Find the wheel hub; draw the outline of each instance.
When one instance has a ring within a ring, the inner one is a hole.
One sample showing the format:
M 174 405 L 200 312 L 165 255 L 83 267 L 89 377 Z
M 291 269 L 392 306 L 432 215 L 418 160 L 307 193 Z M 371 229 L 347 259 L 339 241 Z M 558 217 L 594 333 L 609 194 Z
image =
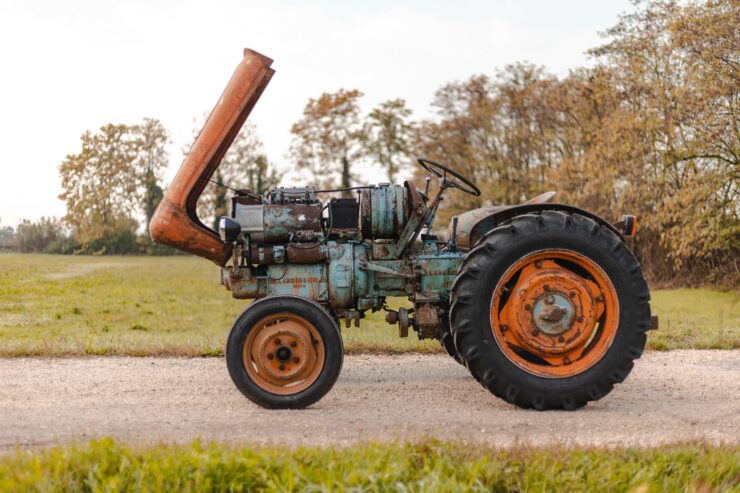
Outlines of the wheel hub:
M 573 300 L 566 293 L 554 292 L 546 292 L 538 298 L 534 305 L 532 312 L 533 322 L 538 329 L 548 335 L 559 335 L 569 330 L 572 326 L 576 316 L 576 311 Z
M 284 362 L 289 361 L 291 358 L 293 353 L 291 349 L 285 346 L 282 346 L 277 349 L 275 353 L 279 361 Z
M 498 319 L 498 336 L 507 345 L 516 350 L 528 353 L 542 360 L 550 367 L 561 367 L 569 365 L 582 357 L 598 326 L 606 306 L 604 296 L 599 284 L 542 255 L 537 258 L 524 262 L 517 279 L 500 311 L 492 312 L 493 320 Z M 521 364 L 534 368 L 533 364 L 525 360 Z
M 244 352 L 244 361 L 245 367 L 253 380 L 266 390 L 279 394 L 284 394 L 296 392 L 309 385 L 318 375 L 323 364 L 323 351 L 316 329 L 308 321 L 296 316 L 278 316 L 256 325 L 245 343 Z
M 296 378 L 304 372 L 308 366 L 311 345 L 310 336 L 307 329 L 300 324 L 292 320 L 286 320 L 264 328 L 258 334 L 252 349 L 253 360 L 264 377 L 276 383 L 288 381 Z

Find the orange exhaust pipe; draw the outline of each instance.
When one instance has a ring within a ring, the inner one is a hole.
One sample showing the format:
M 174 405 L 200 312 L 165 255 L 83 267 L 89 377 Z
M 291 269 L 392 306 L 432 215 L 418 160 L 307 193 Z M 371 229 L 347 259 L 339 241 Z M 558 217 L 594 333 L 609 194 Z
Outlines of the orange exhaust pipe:
M 231 247 L 223 243 L 217 233 L 202 223 L 196 214 L 196 203 L 214 172 L 274 73 L 270 67 L 272 60 L 252 50 L 245 49 L 243 59 L 237 67 L 217 104 L 212 111 L 173 180 L 168 187 L 149 224 L 149 234 L 155 242 L 167 245 L 189 253 L 209 259 L 221 266 L 225 264 L 230 256 Z

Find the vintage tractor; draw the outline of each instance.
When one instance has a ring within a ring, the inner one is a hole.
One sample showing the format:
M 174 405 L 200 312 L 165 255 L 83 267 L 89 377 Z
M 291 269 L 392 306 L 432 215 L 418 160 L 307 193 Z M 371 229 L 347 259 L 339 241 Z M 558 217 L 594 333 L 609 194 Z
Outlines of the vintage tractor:
M 231 216 L 221 218 L 218 234 L 201 223 L 194 210 L 198 197 L 272 75 L 269 58 L 248 50 L 169 188 L 149 227 L 154 240 L 212 260 L 221 266 L 221 282 L 237 299 L 257 299 L 235 320 L 226 345 L 227 366 L 234 383 L 247 398 L 266 408 L 303 408 L 319 400 L 332 388 L 341 370 L 344 353 L 339 321 L 357 326 L 368 311 L 386 310 L 388 323 L 397 324 L 401 338 L 412 330 L 421 338 L 438 339 L 450 355 L 468 368 L 475 379 L 497 396 L 525 409 L 576 409 L 609 393 L 615 384 L 624 380 L 645 348 L 646 332 L 658 322 L 651 318 L 648 289 L 639 264 L 624 240 L 635 233 L 636 221 L 631 215 L 614 224 L 570 205 L 551 203 L 552 192 L 516 206 L 491 206 L 467 212 L 453 218 L 443 241 L 433 234 L 433 221 L 445 192 L 481 195 L 474 182 L 446 165 L 421 157 L 417 163 L 437 182 L 432 193 L 428 178 L 422 190 L 410 182 L 354 187 L 358 198 L 339 198 L 311 188 L 276 188 L 259 197 L 246 189 L 233 195 Z M 412 306 L 394 311 L 386 306 L 387 297 L 406 297 Z

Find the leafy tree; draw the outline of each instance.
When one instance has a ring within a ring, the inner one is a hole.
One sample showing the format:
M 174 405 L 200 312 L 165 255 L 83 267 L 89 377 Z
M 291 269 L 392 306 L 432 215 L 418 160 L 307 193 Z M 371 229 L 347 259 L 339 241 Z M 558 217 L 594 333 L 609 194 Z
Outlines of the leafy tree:
M 133 217 L 136 205 L 135 199 L 138 195 L 139 182 L 133 164 L 137 158 L 138 150 L 136 139 L 129 126 L 109 124 L 100 128 L 98 133 L 84 132 L 81 137 L 82 150 L 78 153 L 67 155 L 59 168 L 63 191 L 58 198 L 65 201 L 67 209 L 64 221 L 72 227 L 79 242 L 85 244 L 122 230 L 135 231 L 137 225 Z
M 570 202 L 615 220 L 622 211 L 640 215 L 637 250 L 644 268 L 653 280 L 684 283 L 721 282 L 736 286 L 740 279 L 740 115 L 738 109 L 740 101 L 740 3 L 730 0 L 682 1 L 658 0 L 638 4 L 635 12 L 625 15 L 606 34 L 606 44 L 591 50 L 594 66 L 572 70 L 568 76 L 559 79 L 527 64 L 513 64 L 493 78 L 479 76 L 442 86 L 433 101 L 438 117 L 422 122 L 414 143 L 415 152 L 448 162 L 477 181 L 484 194 L 478 199 L 451 193 L 442 217 L 485 203 L 515 203 L 548 188 L 559 191 L 558 201 Z
M 85 247 L 93 250 L 120 253 L 127 248 L 138 249 L 130 239 L 134 238 L 139 225 L 135 218 L 138 212 L 143 214 L 148 224 L 162 195 L 161 174 L 168 163 L 167 145 L 169 141 L 168 132 L 157 119 L 147 118 L 137 125 L 109 124 L 101 127 L 97 133 L 84 132 L 81 137 L 82 150 L 78 153 L 67 155 L 59 168 L 63 191 L 59 197 L 66 202 L 67 212 L 63 220 L 74 230 L 76 239 Z
M 358 90 L 347 90 L 341 89 L 335 93 L 323 93 L 318 99 L 309 99 L 304 109 L 302 118 L 291 127 L 293 138 L 290 153 L 299 168 L 308 170 L 318 186 L 329 185 L 338 177 L 342 188 L 351 188 L 353 179 L 352 167 L 363 154 L 365 137 L 364 130 L 360 120 L 359 98 L 364 95 Z M 352 195 L 347 191 L 346 196 Z
M 365 143 L 365 151 L 367 155 L 377 160 L 387 171 L 389 182 L 395 183 L 397 173 L 404 168 L 407 162 L 412 134 L 414 127 L 409 119 L 412 113 L 403 99 L 394 99 L 382 103 L 368 114 L 365 123 L 364 133 L 366 137 Z
M 548 112 L 546 95 L 557 81 L 538 67 L 528 64 L 514 64 L 507 67 L 493 78 L 483 75 L 474 76 L 465 81 L 449 83 L 438 90 L 433 102 L 437 115 L 435 119 L 422 122 L 416 136 L 414 147 L 416 153 L 448 164 L 474 180 L 484 193 L 478 198 L 461 194 L 448 194 L 439 217 L 444 220 L 461 211 L 487 204 L 516 204 L 544 190 L 546 170 L 553 166 L 558 155 L 557 142 L 553 137 L 553 118 Z M 422 177 L 422 172 L 417 170 L 417 176 Z
M 160 184 L 162 180 L 162 173 L 169 163 L 169 155 L 166 148 L 170 141 L 168 132 L 159 120 L 151 118 L 145 118 L 141 124 L 135 126 L 131 129 L 135 138 L 135 143 L 137 155 L 133 163 L 139 184 L 139 201 L 146 220 L 145 227 L 147 227 L 164 193 Z
M 739 103 L 740 4 L 730 0 L 700 2 L 655 1 L 639 5 L 637 11 L 622 17 L 619 23 L 606 33 L 607 43 L 591 51 L 599 64 L 587 76 L 574 80 L 574 93 L 583 95 L 586 103 L 571 112 L 582 129 L 580 158 L 559 168 L 552 175 L 566 190 L 565 198 L 575 202 L 596 204 L 602 212 L 626 210 L 637 212 L 641 217 L 641 238 L 638 247 L 643 263 L 656 277 L 666 280 L 679 277 L 686 283 L 724 279 L 737 284 L 740 270 L 737 260 L 740 252 L 740 158 Z

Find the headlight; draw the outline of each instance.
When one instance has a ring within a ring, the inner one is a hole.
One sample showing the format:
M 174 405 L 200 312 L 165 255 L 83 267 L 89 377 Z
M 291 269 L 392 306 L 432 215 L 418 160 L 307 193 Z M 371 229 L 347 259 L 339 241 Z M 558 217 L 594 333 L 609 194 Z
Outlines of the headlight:
M 241 232 L 241 227 L 239 223 L 233 219 L 227 216 L 222 216 L 219 221 L 219 233 L 221 240 L 225 243 L 231 244 L 237 240 L 239 235 Z

